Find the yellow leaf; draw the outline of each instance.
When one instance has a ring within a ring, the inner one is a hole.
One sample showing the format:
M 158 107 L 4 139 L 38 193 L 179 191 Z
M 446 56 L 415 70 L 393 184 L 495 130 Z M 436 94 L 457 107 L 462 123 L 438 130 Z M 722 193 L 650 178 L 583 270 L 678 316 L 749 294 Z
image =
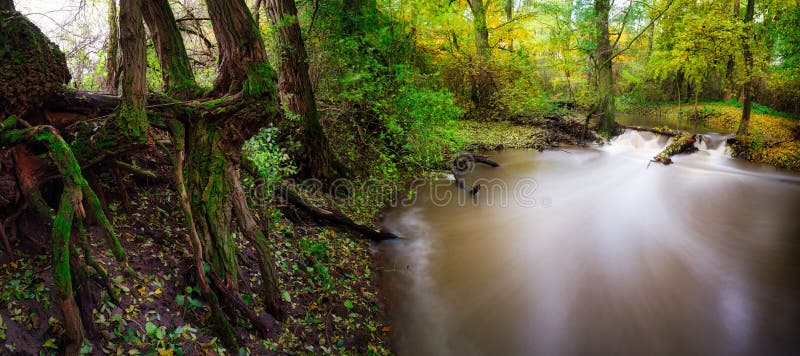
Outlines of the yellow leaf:
M 153 295 L 160 295 L 162 292 L 160 288 L 156 289 L 153 293 Z
M 159 356 L 173 356 L 173 350 L 171 349 L 159 349 L 158 352 Z

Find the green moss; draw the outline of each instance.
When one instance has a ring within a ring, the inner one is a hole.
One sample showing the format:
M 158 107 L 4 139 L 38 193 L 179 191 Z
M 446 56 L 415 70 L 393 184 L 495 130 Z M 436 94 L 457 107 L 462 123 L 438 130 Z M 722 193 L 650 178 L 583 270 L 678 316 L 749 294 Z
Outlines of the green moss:
M 215 272 L 220 276 L 230 277 L 235 285 L 238 278 L 237 247 L 231 232 L 232 208 L 229 194 L 231 188 L 223 173 L 226 168 L 226 158 L 221 146 L 222 137 L 220 128 L 208 125 L 205 121 L 200 121 L 193 131 L 193 136 L 186 139 L 192 141 L 192 149 L 188 158 L 187 187 L 195 223 L 201 236 L 205 258 Z
M 66 192 L 61 195 L 60 205 L 53 224 L 52 239 L 54 272 L 53 277 L 56 290 L 60 299 L 72 298 L 72 286 L 69 259 L 69 242 L 74 210 L 69 192 Z
M 275 71 L 267 61 L 251 63 L 247 63 L 246 76 L 243 86 L 243 92 L 245 96 L 257 98 L 265 95 L 269 95 L 273 97 L 277 97 L 277 94 L 275 85 L 277 76 Z
M 114 128 L 119 130 L 118 133 L 131 140 L 135 143 L 144 143 L 146 140 L 146 132 L 149 127 L 149 122 L 147 118 L 146 110 L 136 107 L 135 105 L 123 103 L 116 119 L 112 121 Z

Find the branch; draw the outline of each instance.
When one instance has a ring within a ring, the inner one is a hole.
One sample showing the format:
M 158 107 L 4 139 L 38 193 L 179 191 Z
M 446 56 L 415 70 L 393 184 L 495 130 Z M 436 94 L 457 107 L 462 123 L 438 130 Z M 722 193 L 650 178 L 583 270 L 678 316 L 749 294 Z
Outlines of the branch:
M 391 239 L 398 239 L 399 237 L 393 233 L 382 231 L 378 231 L 366 226 L 358 224 L 353 221 L 349 218 L 341 214 L 327 210 L 322 209 L 311 206 L 304 202 L 301 197 L 287 188 L 283 188 L 280 193 L 288 202 L 321 222 L 325 222 L 329 225 L 339 226 L 354 231 L 367 238 L 373 241 L 379 241 Z
M 493 31 L 501 28 L 511 23 L 519 21 L 525 19 L 530 18 L 535 16 L 535 13 L 529 13 L 523 14 L 515 17 L 510 20 L 507 21 L 489 29 L 489 30 Z
M 633 0 L 631 0 L 623 18 L 622 23 L 622 25 L 618 35 L 614 43 L 611 48 L 616 48 L 624 32 L 626 25 L 627 19 L 631 11 L 632 3 L 633 5 Z M 644 32 L 646 31 L 641 31 Z
M 643 30 L 641 31 L 628 43 L 626 47 L 621 50 L 617 52 L 612 54 L 609 59 L 602 64 L 606 64 L 607 62 L 612 60 L 626 51 L 631 47 L 633 43 L 634 43 L 652 26 L 653 26 L 656 21 L 662 17 L 671 6 L 675 0 L 669 0 L 665 7 L 661 10 L 657 16 L 653 18 Z

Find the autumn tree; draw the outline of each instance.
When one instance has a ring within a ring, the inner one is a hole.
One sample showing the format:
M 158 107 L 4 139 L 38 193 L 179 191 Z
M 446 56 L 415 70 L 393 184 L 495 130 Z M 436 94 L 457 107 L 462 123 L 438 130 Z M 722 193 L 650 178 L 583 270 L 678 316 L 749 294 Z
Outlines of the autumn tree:
M 665 14 L 672 4 L 674 0 L 667 0 L 662 7 L 654 12 L 644 26 L 638 28 L 634 35 L 625 43 L 621 43 L 622 36 L 632 24 L 633 14 L 636 10 L 633 1 L 623 10 L 613 35 L 615 39 L 611 41 L 612 33 L 610 29 L 611 19 L 610 15 L 612 2 L 608 0 L 594 0 L 593 4 L 594 12 L 594 31 L 593 35 L 594 49 L 590 55 L 594 66 L 598 99 L 592 112 L 598 114 L 599 118 L 597 129 L 603 132 L 612 133 L 616 130 L 617 125 L 615 119 L 616 110 L 615 105 L 615 93 L 613 63 L 614 59 L 630 49 L 633 44 L 660 18 Z

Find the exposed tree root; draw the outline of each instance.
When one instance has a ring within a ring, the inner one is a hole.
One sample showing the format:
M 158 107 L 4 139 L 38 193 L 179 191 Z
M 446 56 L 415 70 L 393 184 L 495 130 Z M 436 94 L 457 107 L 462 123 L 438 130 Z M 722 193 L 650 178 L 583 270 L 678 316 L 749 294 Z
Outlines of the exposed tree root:
M 82 314 L 75 300 L 73 281 L 86 288 L 82 292 L 88 292 L 85 269 L 73 270 L 70 265 L 83 266 L 71 258 L 70 237 L 74 222 L 77 218 L 78 226 L 86 214 L 83 201 L 88 202 L 89 211 L 101 226 L 111 248 L 118 260 L 125 261 L 126 254 L 121 245 L 112 226 L 108 220 L 97 197 L 84 178 L 79 165 L 70 147 L 52 126 L 37 126 L 28 128 L 16 129 L 18 121 L 15 117 L 11 117 L 0 123 L 0 144 L 7 146 L 20 144 L 37 145 L 46 147 L 49 158 L 55 165 L 63 182 L 63 190 L 55 215 L 43 199 L 36 185 L 34 176 L 18 177 L 24 195 L 29 203 L 33 206 L 45 223 L 52 223 L 52 251 L 54 268 L 53 277 L 55 288 L 64 317 L 65 333 L 69 341 L 65 350 L 67 354 L 75 354 L 83 341 L 85 332 Z
M 231 305 L 251 322 L 254 327 L 265 337 L 269 337 L 269 328 L 266 322 L 257 316 L 257 315 L 251 308 L 247 307 L 243 301 L 233 292 L 228 289 L 220 279 L 213 271 L 209 271 L 208 275 L 218 293 L 222 295 L 225 301 Z

